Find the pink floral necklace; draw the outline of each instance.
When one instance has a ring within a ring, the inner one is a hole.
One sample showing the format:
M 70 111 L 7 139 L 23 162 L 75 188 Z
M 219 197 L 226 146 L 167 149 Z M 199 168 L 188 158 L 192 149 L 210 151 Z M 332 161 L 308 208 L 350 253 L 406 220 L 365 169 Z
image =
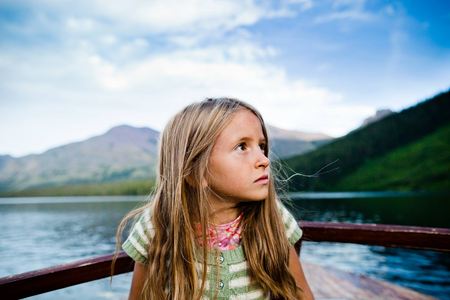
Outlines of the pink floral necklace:
M 240 245 L 241 235 L 241 229 L 240 222 L 242 218 L 243 214 L 242 212 L 236 219 L 228 223 L 219 225 L 211 224 L 208 226 L 207 233 L 207 242 L 210 249 L 216 248 L 221 251 L 232 250 L 236 248 Z M 197 240 L 201 247 L 203 245 L 201 234 L 201 227 L 199 223 L 197 229 Z

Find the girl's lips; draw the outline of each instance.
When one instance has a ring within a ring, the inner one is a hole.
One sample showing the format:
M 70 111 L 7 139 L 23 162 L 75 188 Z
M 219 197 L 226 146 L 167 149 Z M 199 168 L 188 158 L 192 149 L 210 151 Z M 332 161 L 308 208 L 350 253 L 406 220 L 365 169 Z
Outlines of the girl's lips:
M 264 182 L 268 182 L 268 175 L 264 175 L 262 176 L 255 181 L 255 182 L 259 182 L 263 183 Z
M 268 178 L 262 178 L 264 179 L 260 179 L 255 182 L 255 183 L 262 184 L 266 184 L 270 181 L 269 180 Z

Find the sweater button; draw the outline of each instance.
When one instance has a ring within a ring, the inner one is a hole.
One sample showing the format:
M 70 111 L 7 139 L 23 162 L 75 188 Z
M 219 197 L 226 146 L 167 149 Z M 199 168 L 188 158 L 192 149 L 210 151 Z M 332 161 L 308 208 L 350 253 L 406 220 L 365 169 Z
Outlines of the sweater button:
M 222 253 L 220 253 L 220 255 L 218 259 L 219 261 L 219 263 L 223 263 L 224 261 L 224 257 Z
M 224 284 L 222 280 L 220 280 L 218 284 L 219 289 L 223 289 L 224 285 Z

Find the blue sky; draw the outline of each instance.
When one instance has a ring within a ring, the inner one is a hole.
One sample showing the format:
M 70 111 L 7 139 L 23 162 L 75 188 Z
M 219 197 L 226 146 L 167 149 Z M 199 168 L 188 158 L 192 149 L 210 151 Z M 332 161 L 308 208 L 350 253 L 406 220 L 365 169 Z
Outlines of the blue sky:
M 105 0 L 83 1 L 2 1 L 0 5 L 0 141 L 0 153 L 16 156 L 43 152 L 49 148 L 101 134 L 115 125 L 125 124 L 150 127 L 161 130 L 171 115 L 189 103 L 208 97 L 221 96 L 238 97 L 256 106 L 262 113 L 268 123 L 282 128 L 324 133 L 337 137 L 347 133 L 380 108 L 388 108 L 398 111 L 450 88 L 450 1 L 355 1 L 339 0 L 321 1 L 301 0 L 279 1 L 118 1 Z

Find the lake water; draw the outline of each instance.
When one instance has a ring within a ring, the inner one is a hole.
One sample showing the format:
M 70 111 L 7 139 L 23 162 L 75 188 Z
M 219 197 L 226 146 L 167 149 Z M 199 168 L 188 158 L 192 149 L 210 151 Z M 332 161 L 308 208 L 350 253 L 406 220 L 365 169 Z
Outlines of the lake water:
M 114 235 L 118 223 L 125 213 L 142 203 L 145 197 L 113 196 L 115 197 L 47 197 L 25 198 L 0 198 L 0 277 L 19 273 L 100 255 L 113 253 L 115 244 Z M 443 299 L 450 299 L 450 255 L 438 252 L 337 243 L 323 243 L 303 242 L 301 256 L 303 260 L 385 280 Z M 413 225 L 450 228 L 448 195 L 381 193 L 304 193 L 294 195 L 294 214 L 302 220 Z M 131 273 L 114 277 L 112 284 L 106 279 L 96 281 L 32 297 L 34 299 L 126 299 L 131 279 Z

